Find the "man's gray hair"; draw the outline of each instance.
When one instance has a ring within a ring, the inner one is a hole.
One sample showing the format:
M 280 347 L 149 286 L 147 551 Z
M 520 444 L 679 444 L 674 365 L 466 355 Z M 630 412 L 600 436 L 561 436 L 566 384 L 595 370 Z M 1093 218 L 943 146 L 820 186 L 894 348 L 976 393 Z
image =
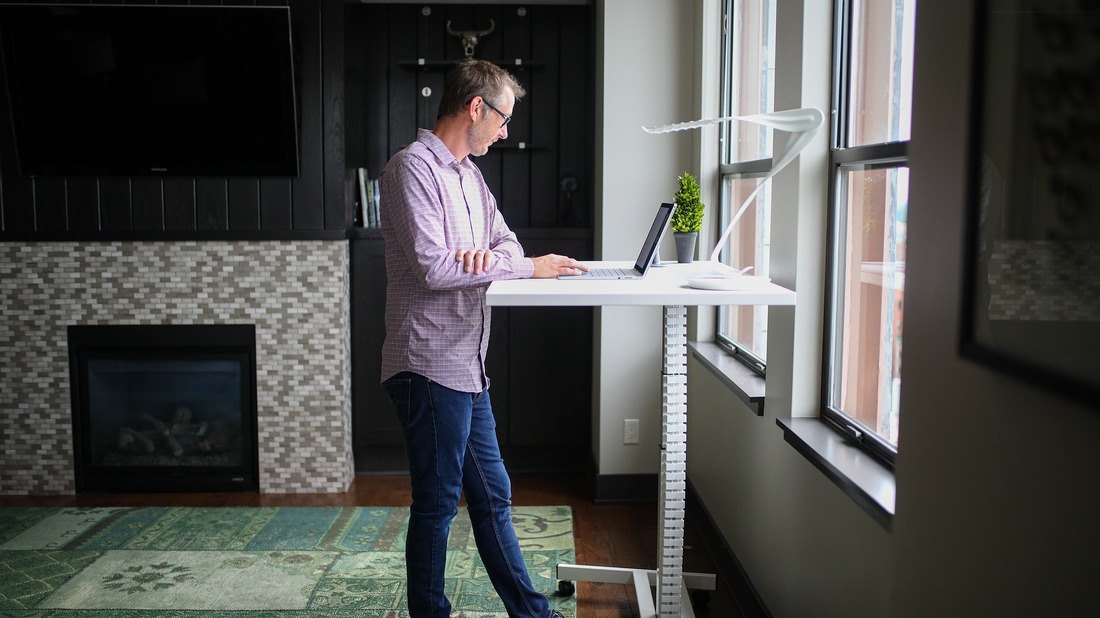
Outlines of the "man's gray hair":
M 517 101 L 527 93 L 509 72 L 486 60 L 471 59 L 458 62 L 448 73 L 445 83 L 437 117 L 439 119 L 461 113 L 465 107 L 477 95 L 499 108 L 503 104 L 504 88 L 511 88 Z

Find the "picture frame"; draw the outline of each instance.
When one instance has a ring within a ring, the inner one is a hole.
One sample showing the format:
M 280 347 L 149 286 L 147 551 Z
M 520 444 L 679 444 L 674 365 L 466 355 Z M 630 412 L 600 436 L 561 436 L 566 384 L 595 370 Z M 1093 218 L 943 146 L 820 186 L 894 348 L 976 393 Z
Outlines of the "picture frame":
M 1094 408 L 1100 408 L 1100 112 L 1100 13 L 1100 5 L 1060 0 L 977 0 L 976 5 L 971 110 L 968 160 L 967 239 L 964 263 L 960 340 L 960 355 Z

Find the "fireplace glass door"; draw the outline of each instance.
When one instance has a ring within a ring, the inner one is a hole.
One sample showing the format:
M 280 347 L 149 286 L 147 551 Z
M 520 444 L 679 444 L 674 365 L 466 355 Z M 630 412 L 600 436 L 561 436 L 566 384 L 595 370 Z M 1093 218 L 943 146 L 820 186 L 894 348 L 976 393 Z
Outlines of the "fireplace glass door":
M 218 335 L 230 327 L 172 326 L 137 326 L 133 327 L 80 327 L 70 331 L 73 376 L 74 428 L 78 491 L 127 491 L 254 490 L 256 485 L 254 378 L 254 346 L 247 345 L 247 335 L 239 346 Z

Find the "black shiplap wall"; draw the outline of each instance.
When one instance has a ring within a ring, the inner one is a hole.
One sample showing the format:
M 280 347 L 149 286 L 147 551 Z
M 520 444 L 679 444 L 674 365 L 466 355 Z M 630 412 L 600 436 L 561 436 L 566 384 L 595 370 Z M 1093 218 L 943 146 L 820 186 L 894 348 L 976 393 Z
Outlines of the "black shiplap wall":
M 141 4 L 236 4 L 290 6 L 298 94 L 299 176 L 295 178 L 221 177 L 20 177 L 17 171 L 5 79 L 0 80 L 0 240 L 133 239 L 182 239 L 343 238 L 351 224 L 349 200 L 352 184 L 344 159 L 344 0 L 326 0 L 141 0 Z M 68 0 L 68 3 L 92 3 L 119 4 L 121 0 Z
M 445 62 L 464 58 L 459 40 L 445 31 L 448 20 L 455 30 L 484 30 L 493 21 L 496 30 L 478 43 L 475 57 L 500 63 L 513 72 L 527 91 L 527 96 L 517 104 L 507 140 L 494 146 L 487 155 L 475 159 L 511 228 L 591 229 L 593 142 L 592 6 L 443 5 L 427 3 L 407 5 L 361 4 L 348 12 L 349 79 L 348 98 L 351 121 L 349 162 L 366 167 L 375 178 L 392 155 L 415 139 L 417 128 L 433 128 L 445 76 Z M 561 189 L 561 180 L 567 177 L 575 179 L 577 187 L 570 195 Z M 425 67 L 414 66 L 419 58 L 425 60 Z M 524 66 L 514 66 L 516 58 L 523 60 Z

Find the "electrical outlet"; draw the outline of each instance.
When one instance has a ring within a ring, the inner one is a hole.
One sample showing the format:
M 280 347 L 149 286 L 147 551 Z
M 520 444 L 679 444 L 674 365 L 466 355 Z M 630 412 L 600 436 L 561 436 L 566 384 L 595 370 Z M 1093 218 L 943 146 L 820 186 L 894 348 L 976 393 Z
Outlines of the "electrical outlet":
M 624 419 L 624 431 L 623 444 L 639 444 L 639 419 Z

